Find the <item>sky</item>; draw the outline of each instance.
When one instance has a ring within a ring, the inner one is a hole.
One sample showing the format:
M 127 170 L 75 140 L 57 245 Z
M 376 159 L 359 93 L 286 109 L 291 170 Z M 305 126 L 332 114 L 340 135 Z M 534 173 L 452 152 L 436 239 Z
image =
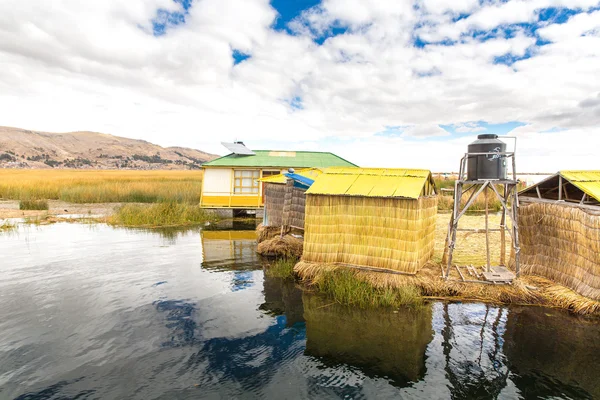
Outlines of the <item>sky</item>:
M 331 151 L 363 167 L 427 168 L 436 171 L 456 171 L 462 154 L 479 133 L 517 136 L 517 170 L 524 172 L 552 172 L 562 169 L 600 169 L 600 0 L 242 0 L 1 0 L 0 5 L 0 125 L 52 132 L 87 130 L 146 140 L 164 146 L 192 147 L 222 155 L 228 152 L 219 142 L 241 140 L 253 149 Z

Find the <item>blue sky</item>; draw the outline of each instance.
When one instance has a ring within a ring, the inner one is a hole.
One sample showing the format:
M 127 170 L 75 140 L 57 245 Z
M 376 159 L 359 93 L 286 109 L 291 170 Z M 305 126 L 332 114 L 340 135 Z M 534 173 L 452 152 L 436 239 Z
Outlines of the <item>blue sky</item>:
M 240 139 L 252 147 L 333 151 L 361 165 L 443 168 L 453 168 L 456 157 L 478 133 L 517 134 L 528 168 L 545 168 L 560 158 L 563 169 L 592 165 L 600 138 L 600 0 L 388 0 L 271 0 L 102 0 L 90 7 L 69 1 L 5 0 L 0 5 L 4 25 L 0 33 L 0 108 L 0 124 L 47 131 L 91 130 L 147 140 L 160 144 L 193 147 L 222 154 L 221 141 Z

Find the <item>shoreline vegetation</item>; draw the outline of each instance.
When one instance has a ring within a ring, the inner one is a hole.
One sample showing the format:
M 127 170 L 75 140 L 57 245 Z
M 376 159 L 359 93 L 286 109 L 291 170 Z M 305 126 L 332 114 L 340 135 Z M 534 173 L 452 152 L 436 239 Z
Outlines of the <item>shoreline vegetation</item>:
M 217 216 L 199 207 L 200 194 L 203 171 L 169 170 L 140 171 L 136 170 L 0 170 L 0 199 L 19 201 L 19 210 L 27 212 L 19 213 L 13 208 L 9 209 L 9 217 L 25 217 L 25 223 L 36 224 L 44 224 L 56 222 L 105 222 L 112 225 L 149 228 L 199 226 L 216 222 Z M 72 218 L 62 218 L 61 215 L 86 213 L 95 215 Z M 61 202 L 62 207 L 51 210 L 50 203 Z M 89 207 L 87 212 L 82 212 L 80 205 Z M 0 214 L 0 219 L 8 216 Z M 37 214 L 33 211 L 46 211 Z
M 495 304 L 541 306 L 566 310 L 574 314 L 596 319 L 600 317 L 600 302 L 586 298 L 568 288 L 544 278 L 525 274 L 511 285 L 497 285 L 460 282 L 458 272 L 452 269 L 449 282 L 441 278 L 442 257 L 449 218 L 449 214 L 439 213 L 437 217 L 435 247 L 434 255 L 430 262 L 414 276 L 363 271 L 339 265 L 324 265 L 312 264 L 301 261 L 289 272 L 288 278 L 294 278 L 304 289 L 322 294 L 334 303 L 362 308 L 397 308 L 401 306 L 418 307 L 428 300 L 438 300 L 459 302 L 463 301 L 480 302 Z M 454 253 L 455 264 L 480 266 L 486 264 L 485 243 L 485 235 L 468 232 L 460 232 L 457 238 L 457 246 Z M 475 228 L 482 226 L 484 217 L 480 215 L 466 215 L 460 220 L 464 227 Z M 499 231 L 490 233 L 492 261 L 500 258 Z M 499 225 L 500 215 L 490 215 L 490 225 Z M 507 244 L 506 260 L 510 260 L 510 246 Z M 284 258 L 277 263 L 287 263 Z

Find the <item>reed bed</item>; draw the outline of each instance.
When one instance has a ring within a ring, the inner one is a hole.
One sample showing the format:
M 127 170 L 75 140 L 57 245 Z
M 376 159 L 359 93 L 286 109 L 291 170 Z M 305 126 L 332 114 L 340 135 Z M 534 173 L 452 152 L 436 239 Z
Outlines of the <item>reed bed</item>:
M 297 258 L 281 258 L 276 260 L 272 263 L 265 267 L 265 274 L 269 277 L 279 278 L 286 279 L 294 279 L 294 267 L 298 260 Z
M 19 209 L 22 210 L 48 210 L 49 208 L 48 201 L 46 200 L 21 200 L 19 203 Z
M 465 283 L 458 281 L 458 274 L 454 271 L 448 281 L 441 279 L 441 266 L 430 263 L 413 276 L 363 271 L 337 265 L 314 264 L 301 261 L 294 267 L 295 274 L 308 286 L 323 292 L 338 303 L 374 307 L 385 305 L 386 299 L 376 300 L 371 299 L 374 294 L 386 293 L 385 298 L 391 298 L 397 292 L 405 293 L 407 290 L 414 293 L 416 297 L 407 297 L 417 299 L 433 299 L 457 301 L 476 301 L 500 304 L 531 305 L 554 307 L 568 310 L 576 314 L 596 317 L 600 317 L 600 302 L 584 297 L 561 285 L 544 278 L 536 276 L 523 276 L 510 285 L 500 285 Z M 345 280 L 362 282 L 354 285 L 341 284 L 347 291 L 340 294 L 322 282 Z
M 5 220 L 4 221 L 0 221 L 0 233 L 7 232 L 13 232 L 17 230 L 17 225 L 9 221 Z
M 391 198 L 309 195 L 306 204 L 306 227 L 303 260 L 313 263 L 340 263 L 386 269 L 415 274 L 433 255 L 437 206 L 437 197 L 427 197 L 414 200 Z
M 90 170 L 26 170 L 0 169 L 0 198 L 19 200 L 35 200 L 42 199 L 61 200 L 74 203 L 136 202 L 140 203 L 163 202 L 173 201 L 191 204 L 197 204 L 199 200 L 202 177 L 202 171 L 186 171 Z
M 109 218 L 108 222 L 115 225 L 142 227 L 162 227 L 202 225 L 216 222 L 216 216 L 199 207 L 199 205 L 192 205 L 174 202 L 163 202 L 150 205 L 138 204 L 127 204 L 120 207 L 116 210 L 114 215 Z
M 281 236 L 277 235 L 277 236 L 259 243 L 257 247 L 257 253 L 262 255 L 281 258 L 295 258 L 297 259 L 301 257 L 303 252 L 303 241 L 290 235 Z
M 534 203 L 528 204 L 522 203 L 519 209 L 519 214 L 521 237 L 521 258 L 522 270 L 526 273 L 539 275 L 563 284 L 578 293 L 595 300 L 600 300 L 600 215 L 589 212 L 583 209 L 563 205 L 542 203 Z

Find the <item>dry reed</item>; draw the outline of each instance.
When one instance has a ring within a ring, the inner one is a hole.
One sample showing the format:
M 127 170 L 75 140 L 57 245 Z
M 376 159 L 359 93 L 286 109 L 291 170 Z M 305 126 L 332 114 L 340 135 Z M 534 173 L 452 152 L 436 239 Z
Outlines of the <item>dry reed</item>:
M 423 298 L 469 301 L 477 301 L 501 304 L 535 305 L 560 308 L 582 315 L 589 315 L 600 317 L 600 303 L 582 296 L 563 286 L 537 276 L 523 276 L 515 281 L 512 285 L 499 285 L 466 283 L 458 281 L 458 274 L 454 271 L 448 281 L 442 280 L 440 266 L 430 263 L 413 276 L 400 275 L 377 272 L 368 272 L 337 265 L 329 265 L 309 263 L 301 261 L 294 268 L 295 272 L 306 285 L 318 288 L 324 276 L 342 271 L 350 271 L 357 279 L 369 285 L 373 291 L 384 289 L 401 290 L 408 288 L 416 288 Z
M 580 294 L 595 300 L 600 300 L 600 216 L 589 213 L 582 209 L 555 204 L 539 203 L 521 204 L 519 211 L 519 216 L 521 239 L 521 258 L 522 270 L 526 273 L 539 275 L 563 284 Z
M 41 199 L 52 199 L 75 203 L 134 202 L 150 202 L 173 201 L 197 204 L 199 200 L 202 177 L 202 171 L 149 171 L 127 170 L 29 170 L 0 169 L 0 198 L 20 200 Z
M 409 273 L 416 273 L 432 256 L 434 249 L 435 228 L 437 205 L 437 197 L 428 197 L 415 200 L 391 198 L 309 195 L 306 201 L 306 223 L 304 260 L 313 263 L 341 263 L 387 269 Z
M 491 285 L 459 282 L 458 272 L 453 268 L 449 281 L 441 280 L 441 267 L 440 263 L 445 245 L 448 223 L 450 218 L 450 214 L 438 214 L 435 235 L 435 253 L 431 261 L 424 266 L 417 274 L 412 276 L 356 270 L 339 264 L 316 263 L 303 260 L 296 265 L 295 270 L 299 277 L 310 286 L 319 287 L 314 283 L 319 281 L 321 274 L 341 270 L 351 270 L 355 276 L 375 288 L 385 288 L 402 289 L 408 287 L 417 288 L 420 294 L 426 298 L 456 300 L 489 302 L 503 304 L 537 305 L 565 309 L 577 314 L 600 317 L 600 302 L 583 296 L 560 284 L 539 276 L 524 274 L 511 285 Z M 485 235 L 465 232 L 459 232 L 457 236 L 457 246 L 454 253 L 454 265 L 484 265 L 486 260 L 485 249 Z M 483 216 L 466 215 L 461 218 L 461 227 L 482 228 Z M 490 233 L 492 246 L 491 251 L 493 261 L 500 258 L 499 232 Z M 499 224 L 500 215 L 491 215 L 490 220 L 491 224 Z M 507 247 L 506 260 L 509 259 L 510 238 L 507 234 Z
M 303 244 L 302 240 L 289 235 L 281 237 L 279 235 L 275 237 L 264 241 L 258 244 L 257 249 L 258 253 L 265 256 L 271 256 L 283 258 L 301 258 L 303 251 Z
M 257 244 L 281 234 L 281 226 L 264 226 L 263 224 L 259 224 L 256 230 Z M 284 233 L 288 233 L 285 230 Z

